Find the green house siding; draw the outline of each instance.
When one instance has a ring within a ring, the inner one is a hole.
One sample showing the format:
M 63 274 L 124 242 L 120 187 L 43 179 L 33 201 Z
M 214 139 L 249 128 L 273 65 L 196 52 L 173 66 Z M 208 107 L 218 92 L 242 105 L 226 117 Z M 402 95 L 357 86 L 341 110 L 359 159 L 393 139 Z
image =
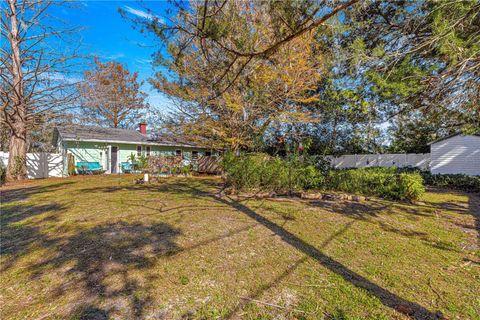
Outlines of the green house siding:
M 137 146 L 142 145 L 142 155 L 147 155 L 147 147 L 150 147 L 150 155 L 155 156 L 172 156 L 176 154 L 176 150 L 182 150 L 183 158 L 190 160 L 191 158 L 192 151 L 198 151 L 198 155 L 205 155 L 205 153 L 208 149 L 201 148 L 181 147 L 172 147 L 153 145 L 130 144 L 124 143 L 92 142 L 82 141 L 67 141 L 62 143 L 62 151 L 64 158 L 64 175 L 67 175 L 67 154 L 70 153 L 74 156 L 75 164 L 79 162 L 99 162 L 106 171 L 109 171 L 110 155 L 110 147 L 118 147 L 118 159 L 117 164 L 124 162 L 128 162 L 131 154 L 137 155 Z
M 75 158 L 75 162 L 81 162 L 79 161 L 88 162 L 98 162 L 102 163 L 102 159 L 105 159 L 106 154 L 108 151 L 108 144 L 102 143 L 84 142 L 78 141 L 80 142 L 66 142 L 65 145 L 67 152 L 73 154 Z

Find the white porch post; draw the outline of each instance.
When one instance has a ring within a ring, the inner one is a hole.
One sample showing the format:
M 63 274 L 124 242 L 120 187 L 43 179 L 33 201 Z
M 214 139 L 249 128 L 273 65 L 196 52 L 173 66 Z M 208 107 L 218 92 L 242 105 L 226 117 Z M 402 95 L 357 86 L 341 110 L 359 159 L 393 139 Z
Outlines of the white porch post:
M 111 160 L 110 162 L 111 156 L 111 145 L 109 145 L 107 146 L 106 159 L 106 164 L 105 169 L 106 167 L 106 172 L 110 174 L 111 172 Z

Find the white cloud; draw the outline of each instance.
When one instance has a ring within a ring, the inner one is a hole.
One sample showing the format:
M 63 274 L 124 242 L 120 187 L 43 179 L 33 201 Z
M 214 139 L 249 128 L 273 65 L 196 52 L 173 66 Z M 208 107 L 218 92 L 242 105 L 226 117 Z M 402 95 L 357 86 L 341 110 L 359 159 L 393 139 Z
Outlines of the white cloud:
M 117 52 L 119 53 L 115 53 L 110 55 L 103 55 L 102 58 L 104 58 L 108 60 L 114 60 L 119 59 L 125 57 L 125 54 L 122 52 Z
M 61 82 L 70 84 L 74 84 L 83 81 L 83 78 L 78 75 L 72 74 L 66 74 L 58 72 L 50 72 L 42 75 L 42 78 L 47 79 L 54 82 Z
M 123 6 L 124 10 L 136 16 L 144 19 L 153 20 L 158 20 L 159 22 L 163 22 L 163 20 L 162 18 L 158 16 L 145 11 L 133 8 L 129 6 Z
M 142 65 L 146 64 L 150 64 L 154 61 L 152 59 L 148 59 L 138 58 L 134 60 L 137 62 L 137 63 Z

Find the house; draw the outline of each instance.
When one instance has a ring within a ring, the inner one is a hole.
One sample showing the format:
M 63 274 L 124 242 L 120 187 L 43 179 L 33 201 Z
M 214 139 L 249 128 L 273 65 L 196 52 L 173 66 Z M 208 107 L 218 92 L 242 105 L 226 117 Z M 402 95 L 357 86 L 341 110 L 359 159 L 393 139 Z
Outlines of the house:
M 146 123 L 140 123 L 138 131 L 126 129 L 73 125 L 57 127 L 54 130 L 53 142 L 59 153 L 61 153 L 63 160 L 63 175 L 68 175 L 68 163 L 67 158 L 70 153 L 73 156 L 75 164 L 79 162 L 98 162 L 102 166 L 106 173 L 120 173 L 120 162 L 128 162 L 132 154 L 136 156 L 180 156 L 186 160 L 195 160 L 198 156 L 203 155 L 208 156 L 214 154 L 213 150 L 190 143 L 148 137 Z
M 480 134 L 469 135 L 465 135 L 458 133 L 434 141 L 430 143 L 431 153 L 430 171 L 434 174 L 455 174 L 480 175 Z

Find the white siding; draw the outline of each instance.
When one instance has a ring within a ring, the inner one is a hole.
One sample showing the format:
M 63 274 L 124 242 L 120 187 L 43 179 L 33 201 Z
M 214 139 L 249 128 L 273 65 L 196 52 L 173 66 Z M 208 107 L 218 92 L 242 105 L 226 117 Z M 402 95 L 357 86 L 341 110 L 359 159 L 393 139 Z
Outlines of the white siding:
M 466 135 L 459 135 L 436 142 L 431 145 L 431 172 L 435 174 L 455 174 L 460 173 L 470 175 L 480 175 L 480 136 Z

